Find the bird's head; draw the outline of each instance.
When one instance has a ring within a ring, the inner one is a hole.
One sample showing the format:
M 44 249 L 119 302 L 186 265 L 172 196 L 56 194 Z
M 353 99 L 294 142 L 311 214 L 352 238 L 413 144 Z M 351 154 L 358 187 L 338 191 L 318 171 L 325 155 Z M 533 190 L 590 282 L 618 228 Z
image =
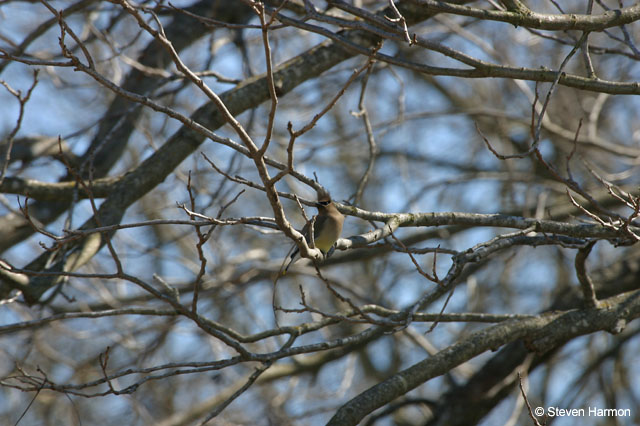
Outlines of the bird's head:
M 319 210 L 326 209 L 332 202 L 330 194 L 325 190 L 321 189 L 317 191 L 317 199 L 316 206 Z

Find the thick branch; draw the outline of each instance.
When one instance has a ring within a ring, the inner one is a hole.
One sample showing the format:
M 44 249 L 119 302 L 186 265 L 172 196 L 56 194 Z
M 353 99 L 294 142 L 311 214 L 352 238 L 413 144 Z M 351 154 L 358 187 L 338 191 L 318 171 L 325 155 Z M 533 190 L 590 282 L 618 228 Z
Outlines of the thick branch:
M 544 352 L 569 339 L 601 330 L 617 330 L 621 321 L 628 322 L 640 316 L 640 290 L 628 295 L 624 295 L 603 301 L 609 308 L 580 310 L 559 314 L 552 313 L 529 319 L 515 320 L 502 323 L 477 332 L 430 357 L 398 373 L 360 394 L 341 407 L 327 425 L 356 425 L 368 414 L 390 402 L 429 380 L 447 373 L 453 368 L 488 350 L 492 350 L 516 340 L 525 338 L 530 341 L 531 347 L 540 352 Z M 533 335 L 542 337 L 538 342 Z

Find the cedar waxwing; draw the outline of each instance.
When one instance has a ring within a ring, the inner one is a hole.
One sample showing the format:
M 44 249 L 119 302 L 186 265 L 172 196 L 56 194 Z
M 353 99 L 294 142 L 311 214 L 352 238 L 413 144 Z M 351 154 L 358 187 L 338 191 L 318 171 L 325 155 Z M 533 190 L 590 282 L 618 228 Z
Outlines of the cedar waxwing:
M 316 204 L 318 212 L 314 225 L 314 238 L 315 248 L 320 249 L 325 256 L 340 236 L 343 227 L 344 217 L 338 210 L 327 192 L 322 191 L 318 191 L 318 200 Z M 285 274 L 291 265 L 300 257 L 298 248 L 296 246 L 284 271 Z M 309 235 L 309 222 L 301 231 L 308 243 L 311 242 Z

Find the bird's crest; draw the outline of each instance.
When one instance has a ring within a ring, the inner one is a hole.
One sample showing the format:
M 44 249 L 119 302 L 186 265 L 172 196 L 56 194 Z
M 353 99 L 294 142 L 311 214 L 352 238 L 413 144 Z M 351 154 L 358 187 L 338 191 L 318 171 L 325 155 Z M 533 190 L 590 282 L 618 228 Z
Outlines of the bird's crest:
M 326 206 L 327 205 L 331 202 L 331 197 L 328 191 L 323 188 L 320 188 L 317 192 L 317 199 L 318 203 Z

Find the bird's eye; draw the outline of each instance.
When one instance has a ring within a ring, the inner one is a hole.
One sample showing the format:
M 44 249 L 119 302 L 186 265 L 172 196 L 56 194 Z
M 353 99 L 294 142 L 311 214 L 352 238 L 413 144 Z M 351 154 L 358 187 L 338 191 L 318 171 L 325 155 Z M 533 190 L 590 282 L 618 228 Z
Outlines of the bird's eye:
M 330 202 L 328 201 L 319 201 L 319 205 L 320 204 L 324 206 L 326 206 L 330 204 Z

